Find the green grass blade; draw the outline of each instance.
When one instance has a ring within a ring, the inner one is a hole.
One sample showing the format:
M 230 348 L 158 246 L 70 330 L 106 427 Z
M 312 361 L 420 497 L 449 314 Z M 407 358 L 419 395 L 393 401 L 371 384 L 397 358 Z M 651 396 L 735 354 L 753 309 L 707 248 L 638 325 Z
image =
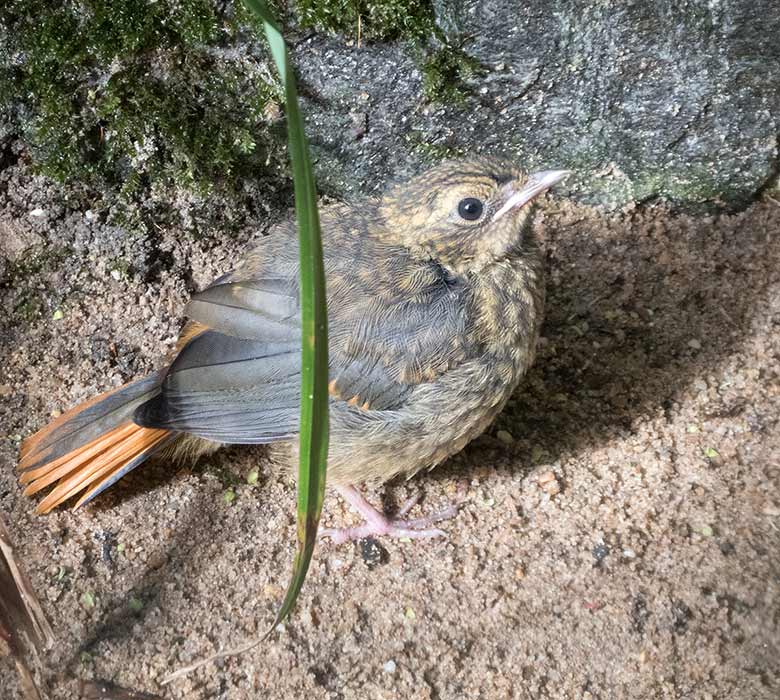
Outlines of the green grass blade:
M 299 231 L 300 259 L 300 288 L 302 335 L 302 362 L 299 471 L 297 513 L 299 547 L 294 562 L 292 578 L 273 627 L 289 614 L 303 585 L 316 542 L 325 486 L 328 443 L 328 395 L 327 316 L 322 248 L 314 179 L 297 96 L 294 74 L 288 58 L 287 48 L 278 26 L 266 3 L 261 0 L 245 0 L 246 5 L 263 21 L 265 33 L 285 90 L 290 155 L 294 177 L 295 205 Z

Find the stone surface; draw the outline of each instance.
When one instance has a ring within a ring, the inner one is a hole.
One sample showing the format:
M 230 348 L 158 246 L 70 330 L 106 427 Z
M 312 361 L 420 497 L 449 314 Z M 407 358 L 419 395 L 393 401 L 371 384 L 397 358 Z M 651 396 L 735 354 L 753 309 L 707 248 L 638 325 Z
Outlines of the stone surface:
M 422 47 L 418 41 L 370 42 L 358 46 L 354 35 L 332 36 L 298 27 L 291 14 L 285 29 L 297 67 L 320 188 L 330 196 L 347 197 L 381 191 L 390 180 L 403 178 L 442 158 L 472 153 L 501 154 L 528 168 L 569 168 L 576 172 L 566 185 L 577 200 L 614 207 L 664 197 L 689 210 L 702 204 L 742 208 L 761 191 L 777 185 L 780 163 L 778 140 L 780 126 L 780 14 L 776 0 L 708 0 L 604 2 L 598 1 L 435 0 L 432 4 L 442 34 Z M 213 96 L 223 87 L 218 79 L 198 85 L 205 123 L 250 123 L 260 144 L 270 142 L 268 159 L 249 173 L 238 168 L 230 174 L 240 183 L 233 196 L 247 196 L 246 208 L 257 207 L 257 197 L 248 193 L 260 179 L 279 181 L 279 147 L 284 141 L 282 112 L 273 99 L 264 106 L 262 118 L 249 118 L 239 107 Z M 267 84 L 275 75 L 264 39 L 250 29 L 223 36 L 221 44 L 203 50 L 221 58 L 212 69 L 217 78 L 242 56 L 241 72 L 251 84 Z M 206 210 L 196 195 L 168 191 L 160 181 L 144 182 L 128 218 L 149 219 L 149 203 L 159 200 L 200 231 L 197 209 Z M 158 149 L 143 150 L 143 165 L 133 153 L 128 160 L 144 176 L 171 168 L 164 158 L 183 158 L 168 138 Z M 31 113 L 12 109 L 0 114 L 0 145 L 35 122 Z M 187 72 L 170 74 L 168 90 L 183 95 L 191 94 Z M 448 78 L 434 58 L 443 56 L 470 68 Z M 434 100 L 425 87 L 433 70 L 447 84 L 443 94 Z M 165 52 L 149 59 L 151 73 L 166 73 Z M 24 59 L 16 54 L 3 60 L 13 63 Z M 86 72 L 83 80 L 95 82 L 96 74 Z
M 578 175 L 569 184 L 574 195 L 584 201 L 616 206 L 663 196 L 686 206 L 708 201 L 741 207 L 777 176 L 780 91 L 780 12 L 775 1 L 724 0 L 720 2 L 565 2 L 494 0 L 463 2 L 445 0 L 436 3 L 439 21 L 451 39 L 482 66 L 482 71 L 467 81 L 460 103 L 427 103 L 422 91 L 422 76 L 414 49 L 400 45 L 347 46 L 341 39 L 313 36 L 297 44 L 294 54 L 309 95 L 306 106 L 323 184 L 336 192 L 375 191 L 388 176 L 401 176 L 425 162 L 460 153 L 502 153 L 531 168 L 569 167 Z M 359 141 L 352 134 L 351 112 L 367 112 L 369 128 Z

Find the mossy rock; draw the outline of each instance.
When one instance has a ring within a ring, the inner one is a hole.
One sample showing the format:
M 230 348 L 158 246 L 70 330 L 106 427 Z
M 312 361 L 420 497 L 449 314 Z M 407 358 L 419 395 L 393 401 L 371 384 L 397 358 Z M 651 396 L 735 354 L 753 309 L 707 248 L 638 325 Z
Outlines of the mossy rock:
M 44 0 L 9 0 L 0 9 L 0 104 L 6 131 L 10 120 L 27 142 L 41 171 L 58 179 L 87 181 L 99 187 L 132 189 L 144 178 L 205 189 L 228 183 L 238 174 L 260 167 L 281 150 L 284 139 L 273 133 L 264 117 L 267 106 L 280 98 L 278 86 L 262 61 L 232 48 L 249 19 L 241 3 L 220 5 L 210 0 L 149 3 L 144 0 L 68 0 L 55 4 Z
M 425 0 L 379 0 L 375 2 L 366 0 L 297 0 L 295 7 L 303 26 L 309 26 L 352 37 L 356 40 L 360 31 L 360 37 L 368 40 L 423 40 L 435 32 L 436 26 L 433 5 Z

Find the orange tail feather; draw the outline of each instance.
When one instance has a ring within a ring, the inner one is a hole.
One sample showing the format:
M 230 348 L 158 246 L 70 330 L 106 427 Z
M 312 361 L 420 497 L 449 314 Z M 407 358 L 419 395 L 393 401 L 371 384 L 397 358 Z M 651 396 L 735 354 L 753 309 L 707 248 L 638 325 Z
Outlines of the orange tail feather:
M 21 484 L 25 485 L 24 495 L 31 495 L 53 484 L 55 488 L 37 505 L 36 512 L 45 513 L 81 492 L 76 508 L 88 501 L 154 453 L 176 436 L 168 430 L 140 427 L 131 420 L 135 408 L 157 392 L 157 382 L 151 377 L 103 394 L 69 411 L 23 442 L 20 452 L 19 477 Z
M 129 385 L 126 385 L 98 395 L 80 404 L 61 415 L 31 436 L 23 441 L 20 448 L 20 455 L 19 470 L 25 469 L 46 455 L 48 450 L 46 445 L 47 441 L 61 429 L 65 428 L 71 420 L 89 408 L 96 405 L 105 399 L 125 389 Z
M 20 481 L 26 485 L 24 495 L 31 495 L 56 482 L 56 487 L 35 507 L 38 514 L 46 513 L 80 492 L 84 492 L 75 507 L 79 507 L 96 495 L 116 479 L 125 468 L 141 457 L 150 455 L 170 433 L 165 430 L 144 428 L 128 422 L 57 460 L 34 470 L 20 475 Z

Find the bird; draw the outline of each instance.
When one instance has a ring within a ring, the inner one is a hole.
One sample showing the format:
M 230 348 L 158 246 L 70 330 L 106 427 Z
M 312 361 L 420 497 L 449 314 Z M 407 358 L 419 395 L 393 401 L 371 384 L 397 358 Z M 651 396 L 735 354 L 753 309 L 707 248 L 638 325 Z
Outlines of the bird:
M 373 507 L 358 489 L 361 484 L 375 485 L 437 466 L 483 432 L 498 415 L 533 362 L 543 314 L 545 285 L 543 258 L 531 224 L 537 197 L 570 174 L 567 170 L 526 171 L 505 160 L 481 157 L 446 161 L 391 187 L 380 197 L 325 206 L 320 211 L 327 296 L 330 442 L 326 480 L 365 520 L 358 526 L 320 530 L 336 543 L 372 536 L 427 538 L 446 534 L 434 525 L 457 514 L 455 506 L 419 519 L 404 518 L 417 500 L 413 498 L 392 517 Z M 42 514 L 77 496 L 75 507 L 81 507 L 153 455 L 192 460 L 225 444 L 267 444 L 289 470 L 295 461 L 300 405 L 301 353 L 298 242 L 294 221 L 286 220 L 258 239 L 232 270 L 192 297 L 185 309 L 186 323 L 163 369 L 78 405 L 21 443 L 18 474 L 26 496 L 54 486 L 36 506 Z

